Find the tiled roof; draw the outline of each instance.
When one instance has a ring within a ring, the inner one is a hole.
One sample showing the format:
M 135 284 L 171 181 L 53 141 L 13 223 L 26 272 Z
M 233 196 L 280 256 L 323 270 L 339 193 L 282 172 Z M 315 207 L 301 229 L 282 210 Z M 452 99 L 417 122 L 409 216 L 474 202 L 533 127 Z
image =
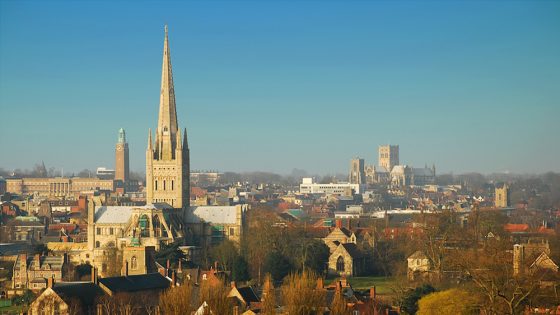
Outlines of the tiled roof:
M 504 225 L 504 230 L 511 233 L 516 232 L 528 232 L 529 228 L 529 225 L 527 224 L 511 224 L 509 223 Z

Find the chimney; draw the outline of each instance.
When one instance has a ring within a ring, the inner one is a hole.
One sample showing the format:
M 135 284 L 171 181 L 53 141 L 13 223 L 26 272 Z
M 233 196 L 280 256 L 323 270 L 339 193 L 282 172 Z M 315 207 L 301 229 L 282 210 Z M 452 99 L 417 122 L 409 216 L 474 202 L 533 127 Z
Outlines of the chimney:
M 182 273 L 182 262 L 180 258 L 178 261 L 178 272 L 181 273 Z
M 35 266 L 33 266 L 37 269 L 40 269 L 41 265 L 40 267 L 40 258 L 41 254 L 35 254 L 34 257 L 34 262 Z
M 336 222 L 336 226 L 337 228 L 341 228 L 342 226 L 342 221 L 341 219 L 337 219 Z
M 236 282 L 235 281 L 231 281 L 230 284 L 230 285 L 232 289 L 235 288 L 236 288 Z
M 169 259 L 167 259 L 166 263 L 166 267 L 169 271 L 170 267 L 170 263 Z
M 376 286 L 374 286 L 370 288 L 370 299 L 375 300 L 376 298 Z
M 123 261 L 123 266 L 122 275 L 126 277 L 127 275 L 128 277 L 128 262 L 125 258 Z
M 98 281 L 97 274 L 97 268 L 92 266 L 91 269 L 91 282 L 96 285 L 97 285 Z
M 47 288 L 52 288 L 54 284 L 54 275 L 51 276 L 51 277 L 47 279 Z
M 233 315 L 239 315 L 239 306 L 234 306 L 233 311 Z
M 323 289 L 324 287 L 324 281 L 322 277 L 318 277 L 317 282 L 317 289 Z
M 347 220 L 347 229 L 350 230 L 351 230 L 351 220 L 349 217 Z
M 214 269 L 216 273 L 218 270 L 218 261 L 215 261 L 214 264 Z
M 176 275 L 175 271 L 172 271 L 171 280 L 171 285 L 173 288 L 176 284 Z

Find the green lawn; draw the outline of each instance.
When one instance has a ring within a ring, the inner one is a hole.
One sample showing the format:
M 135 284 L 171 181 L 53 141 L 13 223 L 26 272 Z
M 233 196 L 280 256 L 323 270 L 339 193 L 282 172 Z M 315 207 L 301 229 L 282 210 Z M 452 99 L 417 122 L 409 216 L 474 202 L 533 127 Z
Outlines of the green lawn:
M 20 314 L 25 307 L 24 306 L 20 306 L 12 305 L 13 306 L 5 307 L 1 307 L 0 310 L 0 315 L 15 314 Z
M 360 289 L 358 290 L 368 289 L 372 287 L 372 286 L 376 286 L 376 290 L 378 294 L 382 294 L 383 295 L 388 294 L 392 294 L 390 287 L 394 282 L 394 278 L 388 277 L 371 276 L 369 277 L 354 277 L 348 278 L 348 280 L 354 289 Z M 334 279 L 326 279 L 324 284 L 330 284 Z

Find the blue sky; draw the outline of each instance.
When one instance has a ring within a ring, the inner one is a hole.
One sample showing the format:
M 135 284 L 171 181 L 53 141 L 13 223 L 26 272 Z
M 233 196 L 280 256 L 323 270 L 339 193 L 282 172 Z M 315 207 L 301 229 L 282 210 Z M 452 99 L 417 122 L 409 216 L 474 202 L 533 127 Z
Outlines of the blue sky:
M 228 171 L 261 170 L 288 173 L 295 167 L 314 173 L 346 172 L 352 156 L 363 156 L 367 163 L 377 163 L 377 146 L 385 143 L 400 144 L 401 162 L 417 166 L 435 163 L 439 172 L 529 172 L 560 171 L 560 1 L 438 1 L 434 2 L 374 1 L 283 1 L 142 1 L 136 2 L 0 1 L 0 160 L 2 169 L 27 168 L 44 159 L 46 166 L 74 170 L 114 165 L 114 148 L 119 128 L 125 127 L 131 150 L 131 169 L 144 170 L 148 128 L 156 127 L 158 106 L 164 24 L 168 24 L 180 126 L 188 127 L 192 168 Z

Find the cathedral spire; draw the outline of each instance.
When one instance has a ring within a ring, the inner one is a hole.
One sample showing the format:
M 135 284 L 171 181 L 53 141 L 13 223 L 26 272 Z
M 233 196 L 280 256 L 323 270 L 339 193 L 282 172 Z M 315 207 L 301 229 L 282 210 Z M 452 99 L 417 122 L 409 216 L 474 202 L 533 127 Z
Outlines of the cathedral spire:
M 165 152 L 172 152 L 175 146 L 178 126 L 177 121 L 176 108 L 173 79 L 168 37 L 168 30 L 166 24 L 165 29 L 165 33 L 163 53 L 162 75 L 161 82 L 160 100 L 159 111 L 158 125 L 156 133 L 156 147 L 162 146 L 162 150 Z
M 148 146 L 147 150 L 148 148 L 148 150 L 152 150 L 152 135 L 151 128 L 149 128 Z

